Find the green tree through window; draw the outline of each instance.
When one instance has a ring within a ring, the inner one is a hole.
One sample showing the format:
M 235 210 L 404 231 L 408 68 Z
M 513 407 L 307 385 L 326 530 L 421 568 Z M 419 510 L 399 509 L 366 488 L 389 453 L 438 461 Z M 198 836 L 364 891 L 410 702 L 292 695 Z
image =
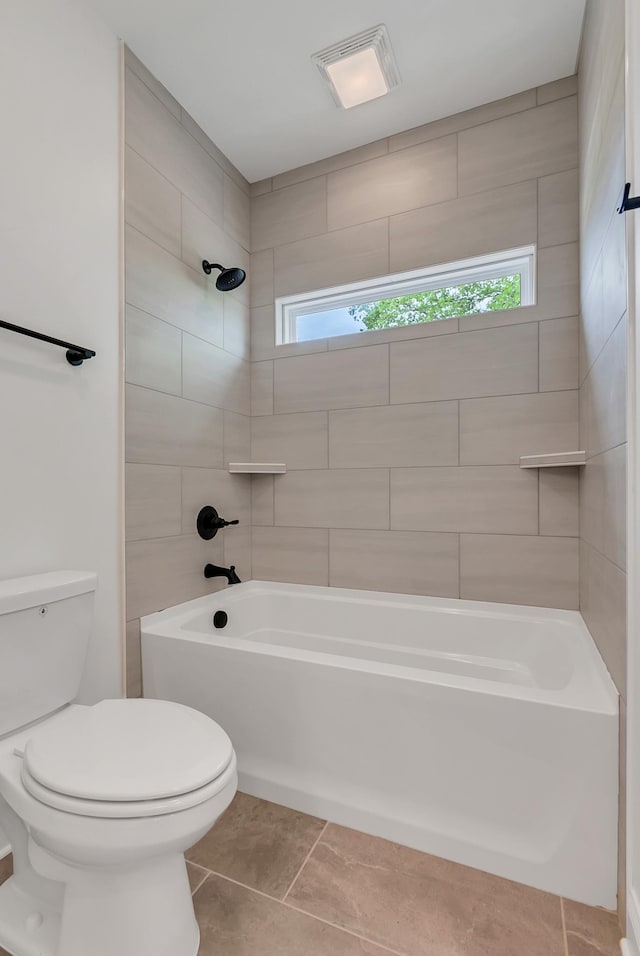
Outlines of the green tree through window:
M 349 314 L 368 330 L 398 327 L 488 311 L 496 311 L 518 307 L 521 303 L 520 274 L 475 282 L 449 288 L 432 290 L 349 307 Z

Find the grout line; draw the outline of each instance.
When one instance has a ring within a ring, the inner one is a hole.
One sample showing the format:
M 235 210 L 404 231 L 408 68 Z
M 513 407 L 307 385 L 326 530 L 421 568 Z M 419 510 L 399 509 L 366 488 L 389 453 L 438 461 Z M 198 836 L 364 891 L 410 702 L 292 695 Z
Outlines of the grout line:
M 536 391 L 518 392 L 499 394 L 464 396 L 460 398 L 456 396 L 447 398 L 437 398 L 411 401 L 378 403 L 363 405 L 357 405 L 326 408 L 307 408 L 276 413 L 279 418 L 293 415 L 316 414 L 320 412 L 351 412 L 369 410 L 390 407 L 396 409 L 411 406 L 445 404 L 489 400 L 497 398 L 512 399 L 543 395 L 549 396 L 571 392 L 579 393 L 580 388 L 568 388 L 564 389 L 553 389 L 541 393 Z M 274 415 L 257 415 L 256 418 L 275 417 Z M 610 447 L 614 448 L 627 443 L 626 440 Z M 605 449 L 601 452 L 597 452 L 593 457 L 611 449 Z M 149 388 L 149 386 L 137 386 L 143 388 Z
M 189 864 L 193 866 L 204 871 L 204 875 L 200 881 L 195 887 L 192 891 L 191 895 L 194 896 L 211 874 L 211 871 L 205 868 L 201 867 L 197 864 Z
M 359 160 L 353 163 L 347 163 L 325 173 L 317 172 L 313 174 L 286 184 L 284 186 L 272 187 L 273 192 L 280 191 L 322 176 L 363 165 L 369 163 L 373 163 L 383 158 L 388 155 L 393 155 L 416 147 L 428 143 L 454 135 L 458 136 L 460 134 L 497 121 L 533 111 L 543 106 L 573 97 L 577 97 L 577 93 L 571 93 L 544 104 L 538 104 L 537 99 L 537 93 L 538 87 L 533 87 L 528 90 L 522 92 L 534 92 L 535 101 L 533 105 L 520 109 L 507 112 L 489 120 L 485 119 L 480 122 L 472 122 L 467 126 L 445 132 L 440 132 L 433 136 L 429 136 L 407 146 L 391 149 L 391 140 L 405 133 L 415 133 L 417 130 L 434 125 L 442 120 L 435 120 L 430 123 L 425 124 L 406 130 L 401 131 L 386 138 L 387 146 L 387 152 L 379 154 L 381 155 Z M 292 173 L 303 170 L 308 166 L 312 166 L 316 163 L 309 163 L 283 172 L 288 173 Z M 482 104 L 482 106 L 489 106 L 500 101 L 500 99 L 487 104 Z M 445 117 L 442 119 L 451 119 L 455 118 L 455 114 L 449 117 Z M 465 112 L 469 112 L 483 107 L 477 107 Z M 340 154 L 328 158 L 330 159 L 337 158 Z M 382 142 L 385 140 L 377 140 L 373 143 Z M 272 181 L 277 177 L 272 177 Z M 260 197 L 251 197 L 255 199 Z
M 368 943 L 394 956 L 407 956 L 407 954 L 395 949 L 391 949 L 383 944 L 375 941 L 368 937 L 360 935 L 355 932 L 321 917 L 300 908 L 289 903 L 284 902 L 282 905 L 296 912 L 306 916 L 342 932 L 350 936 L 363 942 Z
M 330 921 L 270 895 L 262 891 L 244 884 L 237 880 L 216 871 L 209 871 L 209 875 L 213 875 L 244 889 L 261 897 L 337 930 L 345 934 L 379 948 L 384 952 L 392 954 L 392 956 L 407 956 L 407 954 L 397 950 L 392 949 L 367 937 L 359 935 L 353 931 L 334 923 Z
M 560 896 L 560 906 L 561 916 L 562 930 L 564 950 L 564 956 L 569 956 L 568 944 L 568 940 L 566 928 L 566 924 L 564 908 L 564 899 Z
M 285 902 L 299 877 L 325 832 L 328 826 L 328 821 L 326 821 L 320 833 L 309 851 L 282 899 L 282 902 Z

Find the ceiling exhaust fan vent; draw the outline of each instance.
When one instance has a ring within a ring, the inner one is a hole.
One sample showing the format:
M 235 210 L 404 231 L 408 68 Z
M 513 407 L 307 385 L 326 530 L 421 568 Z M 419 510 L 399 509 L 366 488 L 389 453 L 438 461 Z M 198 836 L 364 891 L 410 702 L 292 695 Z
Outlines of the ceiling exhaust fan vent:
M 339 106 L 347 108 L 383 95 L 399 85 L 400 78 L 386 26 L 380 24 L 333 44 L 313 55 L 312 59 L 330 88 L 334 100 Z

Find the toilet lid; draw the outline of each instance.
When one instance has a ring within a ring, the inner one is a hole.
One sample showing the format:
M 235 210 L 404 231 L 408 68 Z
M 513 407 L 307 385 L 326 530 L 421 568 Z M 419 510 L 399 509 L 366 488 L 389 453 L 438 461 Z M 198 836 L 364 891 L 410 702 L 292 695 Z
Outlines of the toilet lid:
M 28 741 L 24 753 L 24 764 L 30 776 L 41 785 L 54 792 L 86 800 L 119 802 L 152 800 L 185 794 L 203 787 L 221 775 L 231 762 L 233 755 L 232 743 L 222 728 L 202 713 L 176 703 L 149 699 L 105 700 L 95 706 L 75 709 L 48 727 L 43 727 Z

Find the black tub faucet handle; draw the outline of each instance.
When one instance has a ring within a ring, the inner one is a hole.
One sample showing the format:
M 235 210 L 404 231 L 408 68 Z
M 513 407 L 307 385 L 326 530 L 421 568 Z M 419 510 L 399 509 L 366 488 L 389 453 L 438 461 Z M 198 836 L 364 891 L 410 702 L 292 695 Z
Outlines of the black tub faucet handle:
M 196 524 L 198 533 L 203 539 L 209 540 L 215 536 L 219 530 L 225 527 L 239 524 L 239 519 L 227 520 L 221 517 L 215 508 L 211 506 L 204 506 L 200 511 L 198 515 Z

